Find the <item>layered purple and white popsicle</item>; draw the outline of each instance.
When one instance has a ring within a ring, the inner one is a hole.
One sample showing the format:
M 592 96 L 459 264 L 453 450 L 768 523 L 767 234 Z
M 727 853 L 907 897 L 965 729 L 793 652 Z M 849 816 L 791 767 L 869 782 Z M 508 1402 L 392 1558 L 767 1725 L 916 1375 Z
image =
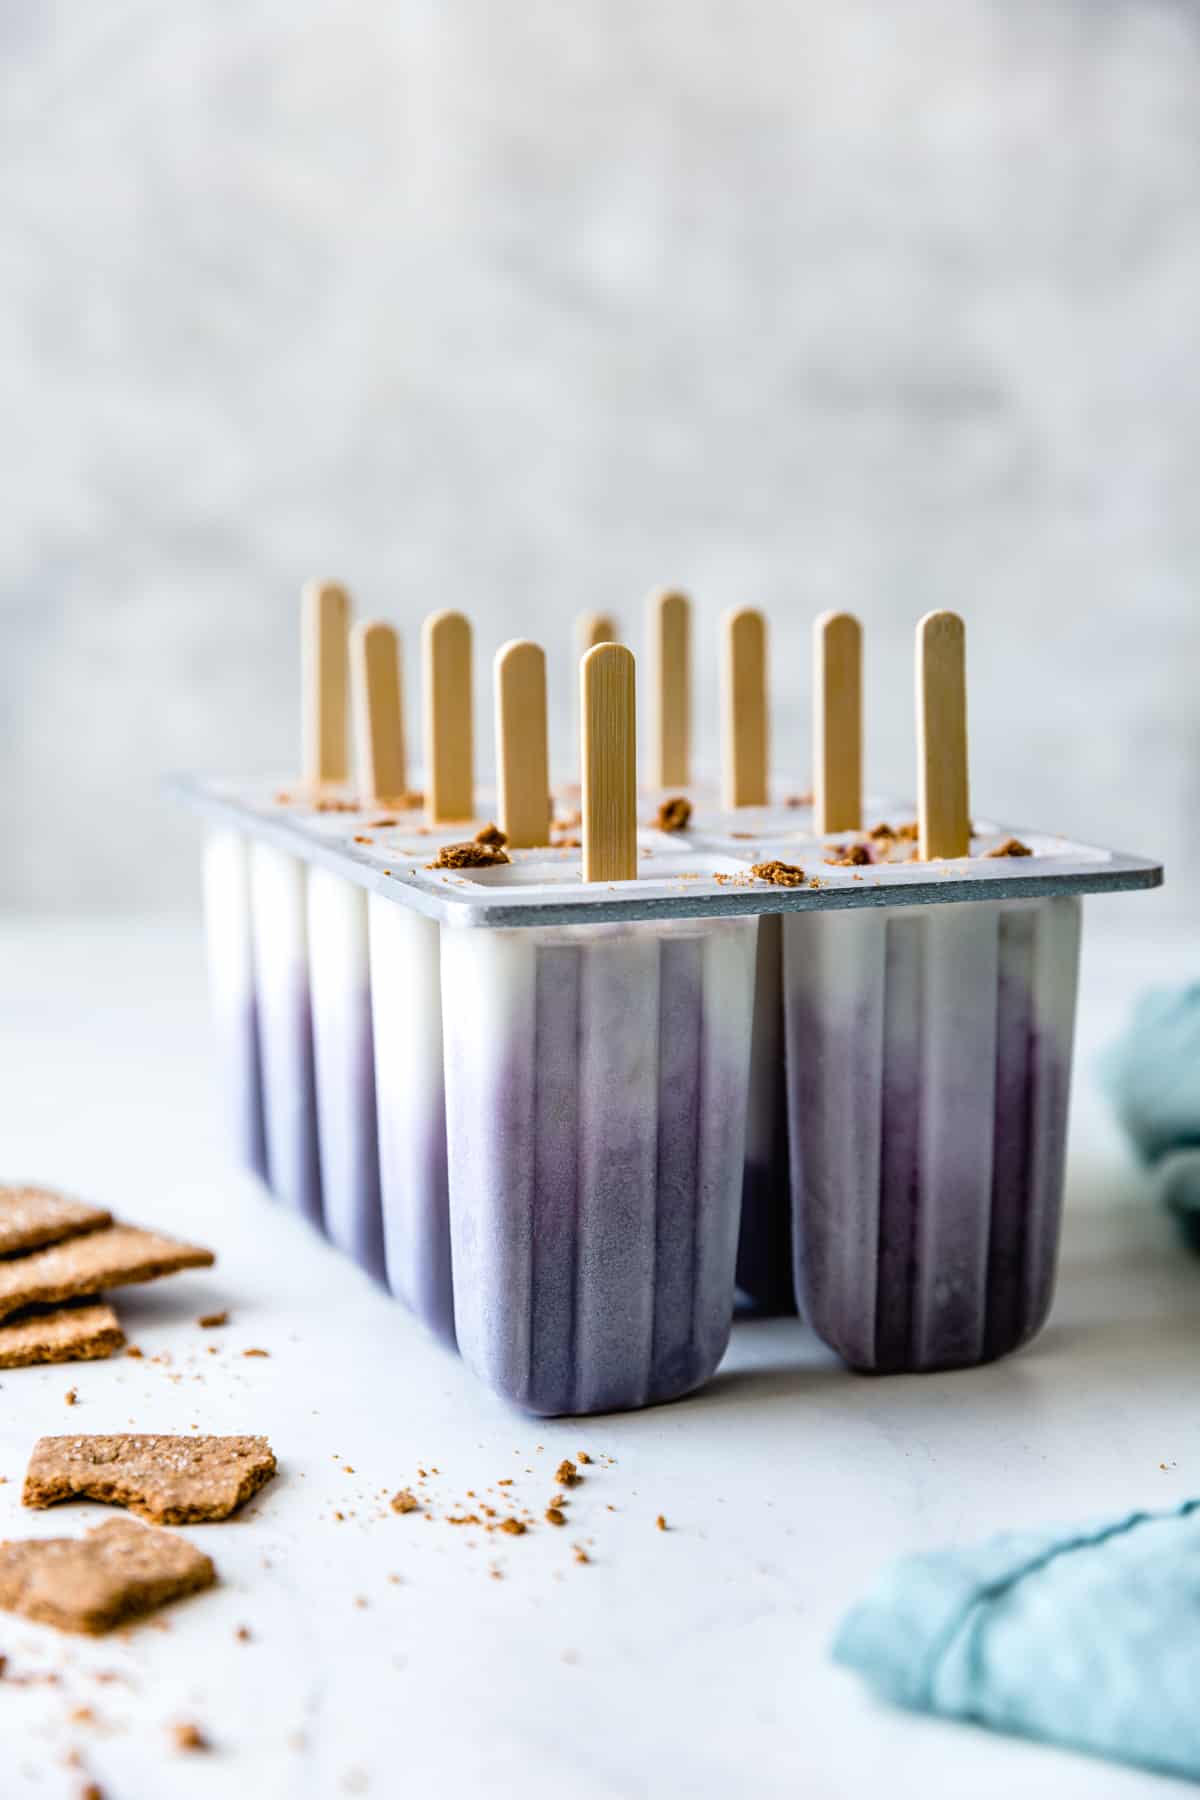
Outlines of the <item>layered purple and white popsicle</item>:
M 778 915 L 766 915 L 759 920 L 741 1220 L 737 1259 L 737 1289 L 746 1302 L 758 1311 L 775 1314 L 795 1312 L 793 1264 L 782 979 L 782 921 Z
M 802 1311 L 824 1340 L 855 1368 L 882 1373 L 975 1365 L 1015 1349 L 1041 1329 L 1052 1297 L 1061 1211 L 1081 907 L 1074 896 L 1049 899 L 793 914 L 784 922 L 785 992 L 797 1291 Z
M 264 1180 L 268 1177 L 260 1056 L 260 1040 L 251 905 L 250 846 L 240 832 L 224 829 L 210 832 L 204 851 L 204 895 L 209 977 L 216 1052 L 225 1092 L 236 1160 Z
M 388 1287 L 443 1339 L 452 1344 L 455 1337 L 448 1188 L 439 939 L 442 931 L 436 923 L 394 902 L 372 894 L 369 901 L 370 952 L 385 1264 Z
M 328 1237 L 375 1278 L 383 1277 L 383 1246 L 368 927 L 367 895 L 365 891 L 325 868 L 313 865 L 308 873 L 307 922 L 315 1084 L 323 1221 Z
M 686 1393 L 711 1377 L 724 1351 L 731 1324 L 742 1171 L 756 921 L 518 930 L 447 930 L 442 937 L 442 983 L 455 1311 L 460 1349 L 472 1369 L 501 1393 L 536 1414 L 590 1413 L 641 1407 Z
M 311 997 L 308 957 L 308 871 L 306 863 L 260 840 L 251 849 L 251 880 L 255 973 L 261 1057 L 263 1100 L 270 1182 L 277 1197 L 316 1226 L 323 1222 L 316 1104 Z

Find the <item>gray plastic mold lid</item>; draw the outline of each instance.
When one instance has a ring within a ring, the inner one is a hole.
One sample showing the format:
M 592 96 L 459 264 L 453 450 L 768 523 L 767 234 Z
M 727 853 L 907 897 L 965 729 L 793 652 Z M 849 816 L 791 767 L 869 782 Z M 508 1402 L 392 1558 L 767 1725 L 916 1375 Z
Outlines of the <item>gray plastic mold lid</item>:
M 770 805 L 727 812 L 703 786 L 687 790 L 694 809 L 688 830 L 669 834 L 655 826 L 658 794 L 639 801 L 639 878 L 611 884 L 584 884 L 578 849 L 554 848 L 513 851 L 508 865 L 444 871 L 429 867 L 442 845 L 468 840 L 492 815 L 434 831 L 418 812 L 381 815 L 378 808 L 340 805 L 317 811 L 279 782 L 181 777 L 170 782 L 171 793 L 212 822 L 334 871 L 352 882 L 451 926 L 504 928 L 747 915 L 872 906 L 903 906 L 1154 888 L 1163 882 L 1161 863 L 1039 832 L 976 821 L 971 857 L 947 862 L 898 861 L 855 867 L 830 865 L 836 847 L 863 840 L 863 834 L 815 835 L 810 806 L 781 797 Z M 752 865 L 776 860 L 804 868 L 804 886 L 774 886 L 750 875 Z M 912 820 L 912 804 L 869 798 L 863 810 L 868 826 Z M 1012 835 L 1033 853 L 1022 857 L 989 857 L 986 853 Z

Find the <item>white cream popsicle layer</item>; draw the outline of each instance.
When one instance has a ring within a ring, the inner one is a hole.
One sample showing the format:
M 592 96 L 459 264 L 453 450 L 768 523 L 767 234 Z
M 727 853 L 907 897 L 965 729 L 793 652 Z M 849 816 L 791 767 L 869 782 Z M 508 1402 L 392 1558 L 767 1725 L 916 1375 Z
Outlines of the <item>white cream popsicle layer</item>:
M 802 1311 L 823 1339 L 854 1367 L 877 1371 L 923 1370 L 976 1364 L 1011 1351 L 1041 1329 L 1052 1298 L 1062 1195 L 1079 941 L 1080 901 L 1064 898 L 794 914 L 784 920 L 784 980 L 797 1291 Z
M 214 829 L 208 834 L 204 850 L 203 877 L 209 979 L 216 1051 L 237 1160 L 264 1180 L 268 1177 L 260 1059 L 260 1040 L 251 907 L 250 846 L 244 835 L 231 829 Z
M 308 950 L 308 867 L 305 862 L 261 840 L 251 850 L 253 936 L 265 1123 L 271 1186 L 279 1199 L 316 1225 L 322 1224 L 322 1210 Z
M 756 925 L 755 919 L 540 930 L 445 930 L 442 939 L 442 984 L 455 1315 L 460 1349 L 473 1370 L 505 1397 L 537 1414 L 587 1413 L 640 1407 L 685 1393 L 711 1377 L 723 1353 L 731 1326 L 742 1172 Z
M 307 935 L 323 1223 L 329 1238 L 373 1276 L 383 1278 L 383 1251 L 367 903 L 365 890 L 315 864 L 308 870 Z
M 385 1266 L 388 1287 L 443 1339 L 453 1344 L 455 1334 L 451 1268 L 440 964 L 441 926 L 417 913 L 373 894 L 369 902 L 369 932 Z

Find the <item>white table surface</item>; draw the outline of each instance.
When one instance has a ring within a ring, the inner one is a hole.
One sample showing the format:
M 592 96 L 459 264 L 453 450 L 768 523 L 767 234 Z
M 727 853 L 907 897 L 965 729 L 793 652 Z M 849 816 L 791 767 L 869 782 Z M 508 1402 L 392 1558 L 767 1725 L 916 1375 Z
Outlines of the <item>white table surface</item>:
M 739 1325 L 723 1369 L 706 1394 L 661 1410 L 576 1423 L 529 1421 L 493 1397 L 366 1279 L 227 1166 L 211 1075 L 197 925 L 0 921 L 0 1175 L 62 1183 L 133 1219 L 197 1238 L 219 1251 L 218 1267 L 121 1297 L 126 1331 L 148 1357 L 0 1375 L 0 1536 L 74 1534 L 109 1514 L 93 1505 L 23 1512 L 19 1487 L 30 1445 L 41 1432 L 143 1430 L 266 1432 L 280 1457 L 281 1474 L 240 1520 L 190 1532 L 216 1559 L 221 1585 L 125 1635 L 91 1644 L 0 1615 L 9 1675 L 57 1670 L 57 1685 L 0 1682 L 0 1794 L 77 1795 L 90 1778 L 113 1800 L 221 1794 L 279 1800 L 328 1795 L 728 1796 L 1042 1797 L 1122 1800 L 1179 1790 L 1158 1777 L 882 1708 L 826 1655 L 834 1624 L 896 1552 L 969 1540 L 1007 1526 L 1176 1501 L 1200 1489 L 1200 1264 L 1178 1250 L 1107 1119 L 1089 1066 L 1144 981 L 1200 974 L 1200 949 L 1157 932 L 1148 946 L 1105 923 L 1103 901 L 1089 909 L 1064 1261 L 1053 1319 L 1032 1350 L 976 1373 L 874 1380 L 848 1375 L 794 1321 Z M 491 1539 L 439 1516 L 506 1475 L 540 1516 L 560 1458 L 583 1447 L 597 1460 L 571 1499 L 569 1528 Z M 433 1521 L 390 1514 L 379 1498 L 415 1479 L 435 1466 Z M 174 1751 L 169 1726 L 198 1722 L 215 1745 L 210 1757 Z M 196 1315 L 227 1306 L 228 1329 L 201 1332 Z

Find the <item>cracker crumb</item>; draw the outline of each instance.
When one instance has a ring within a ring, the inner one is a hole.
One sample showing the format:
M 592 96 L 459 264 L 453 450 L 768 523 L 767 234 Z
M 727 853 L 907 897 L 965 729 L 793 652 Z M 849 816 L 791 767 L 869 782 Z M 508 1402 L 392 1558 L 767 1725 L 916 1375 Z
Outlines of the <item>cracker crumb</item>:
M 193 1722 L 181 1722 L 172 1727 L 171 1734 L 174 1746 L 179 1752 L 206 1752 L 212 1747 L 203 1729 Z
M 870 864 L 872 859 L 866 847 L 860 844 L 854 844 L 841 848 L 841 854 L 826 857 L 825 862 L 832 866 L 854 867 Z
M 574 1559 L 576 1563 L 583 1564 L 587 1564 L 591 1561 L 584 1548 L 576 1546 L 574 1553 Z
M 493 822 L 489 822 L 482 827 L 480 831 L 476 833 L 474 840 L 475 844 L 499 849 L 504 848 L 507 843 L 507 835 Z
M 224 1310 L 199 1316 L 197 1320 L 198 1326 L 205 1329 L 212 1329 L 226 1326 L 229 1318 L 228 1311 Z
M 355 834 L 352 842 L 366 844 L 374 843 L 374 838 L 367 834 Z
M 590 1464 L 592 1460 L 589 1454 L 585 1451 L 580 1450 L 576 1454 L 576 1459 L 577 1463 L 585 1465 Z
M 499 1529 L 509 1535 L 515 1536 L 525 1534 L 527 1528 L 525 1524 L 515 1517 L 510 1516 L 501 1521 Z
M 1015 837 L 1010 837 L 984 854 L 989 858 L 1024 857 L 1032 855 L 1031 849 Z
M 804 883 L 804 871 L 796 865 L 789 865 L 777 859 L 753 865 L 750 870 L 751 876 L 759 880 L 785 887 L 798 887 Z
M 125 1353 L 127 1357 L 136 1359 L 140 1359 L 144 1358 L 144 1352 L 137 1344 L 127 1346 Z
M 258 1347 L 252 1347 L 247 1349 L 242 1352 L 243 1357 L 255 1357 L 264 1358 L 269 1356 L 270 1352 L 264 1348 Z
M 559 1506 L 551 1505 L 545 1511 L 545 1520 L 555 1526 L 565 1526 L 567 1518 Z
M 579 1475 L 575 1465 L 570 1459 L 563 1459 L 555 1473 L 555 1480 L 562 1486 L 568 1488 L 578 1485 L 583 1478 Z
M 660 1513 L 656 1517 L 655 1523 L 658 1530 L 664 1532 L 668 1529 L 666 1520 L 664 1515 Z
M 663 801 L 659 806 L 655 822 L 659 830 L 668 833 L 674 833 L 686 830 L 690 822 L 693 810 L 691 802 L 685 796 L 674 796 Z
M 398 1490 L 390 1499 L 390 1508 L 393 1512 L 403 1515 L 420 1510 L 420 1503 L 409 1489 Z
M 252 1642 L 252 1634 L 249 1628 L 245 1625 L 241 1625 L 236 1628 L 234 1635 L 237 1642 L 244 1643 Z
M 425 865 L 427 869 L 433 870 L 496 866 L 509 863 L 510 859 L 506 851 L 501 848 L 478 842 L 467 842 L 442 846 L 435 860 Z
M 76 1388 L 72 1387 L 66 1391 L 64 1398 L 65 1404 L 72 1407 L 78 1403 L 78 1392 Z
M 885 822 L 880 822 L 870 828 L 867 834 L 870 838 L 878 840 L 893 840 L 898 835 L 891 825 Z
M 903 823 L 895 828 L 894 835 L 897 839 L 904 841 L 917 841 L 919 837 L 919 824 L 916 820 Z

